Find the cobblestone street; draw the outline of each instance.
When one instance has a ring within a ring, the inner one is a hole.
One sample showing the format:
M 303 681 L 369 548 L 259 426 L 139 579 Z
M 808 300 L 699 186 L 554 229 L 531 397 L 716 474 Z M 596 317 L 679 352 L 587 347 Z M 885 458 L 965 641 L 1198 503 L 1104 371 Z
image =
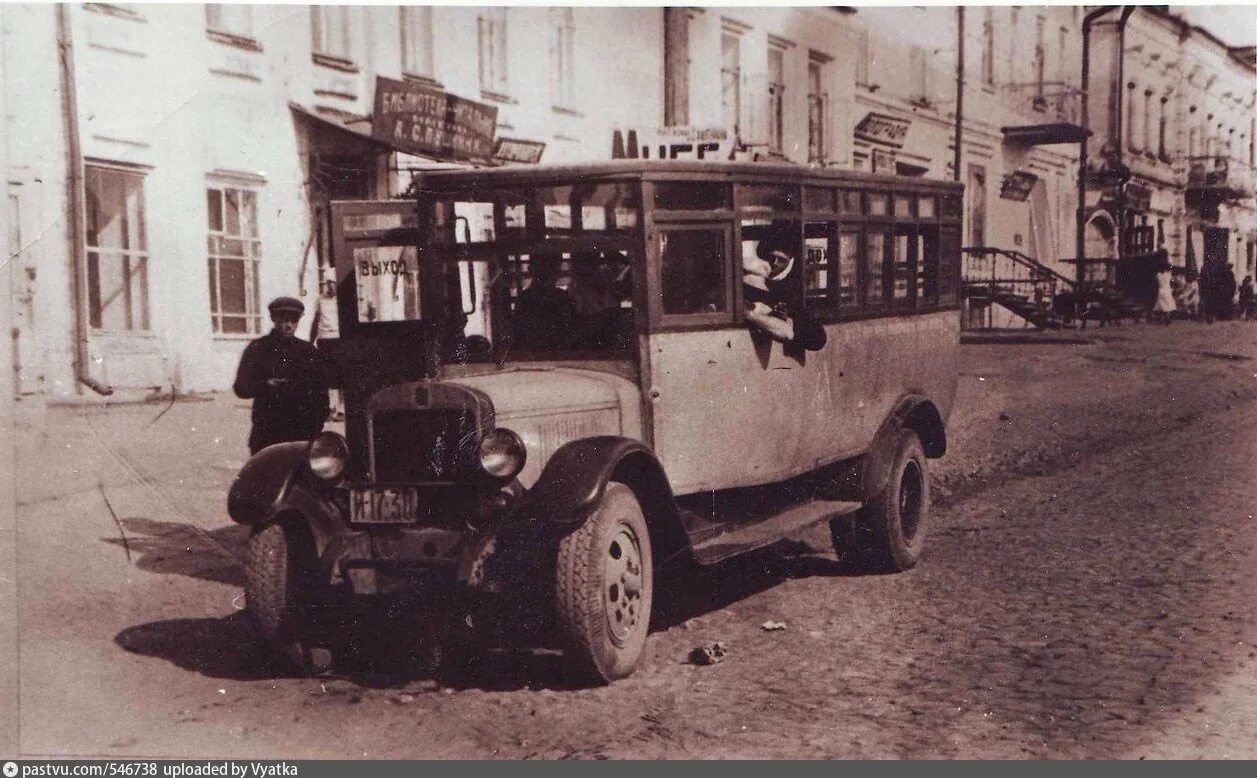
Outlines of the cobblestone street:
M 823 529 L 711 570 L 688 570 L 660 583 L 656 621 L 642 672 L 609 688 L 573 689 L 563 683 L 557 654 L 494 653 L 465 673 L 429 675 L 416 659 L 354 666 L 325 681 L 276 676 L 262 659 L 243 613 L 241 557 L 247 532 L 227 520 L 223 495 L 244 454 L 248 405 L 228 397 L 164 404 L 21 409 L 18 469 L 22 751 L 29 755 L 345 756 L 390 757 L 885 758 L 1257 757 L 1257 415 L 1257 325 L 1231 323 L 1089 329 L 1085 345 L 966 345 L 948 455 L 934 464 L 935 512 L 926 558 L 906 575 L 869 575 L 836 562 Z M 703 668 L 685 662 L 691 648 L 719 640 L 729 649 L 723 663 Z M 388 632 L 377 640 L 401 644 L 405 635 Z M 760 629 L 769 619 L 787 625 L 780 632 Z

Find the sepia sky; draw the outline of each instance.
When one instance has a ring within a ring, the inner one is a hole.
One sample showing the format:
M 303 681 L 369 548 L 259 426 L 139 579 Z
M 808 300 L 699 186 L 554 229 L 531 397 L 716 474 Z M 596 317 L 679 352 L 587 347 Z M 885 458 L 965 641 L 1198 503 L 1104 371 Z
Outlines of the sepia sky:
M 1203 27 L 1230 46 L 1249 46 L 1257 44 L 1257 5 L 1231 5 L 1227 6 L 1205 5 L 1190 5 L 1188 6 L 1171 6 L 1171 11 L 1181 15 L 1194 24 Z

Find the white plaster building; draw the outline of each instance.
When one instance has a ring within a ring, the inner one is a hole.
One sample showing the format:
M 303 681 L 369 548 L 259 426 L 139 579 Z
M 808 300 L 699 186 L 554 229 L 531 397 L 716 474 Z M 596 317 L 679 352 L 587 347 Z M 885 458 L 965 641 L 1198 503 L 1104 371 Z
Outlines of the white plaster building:
M 1124 21 L 1116 10 L 1099 19 L 1092 34 L 1090 109 L 1094 151 L 1089 159 L 1088 230 L 1089 256 L 1108 242 L 1109 256 L 1122 256 L 1125 262 L 1164 247 L 1174 265 L 1199 267 L 1208 254 L 1233 262 L 1238 277 L 1257 271 L 1257 214 L 1254 210 L 1254 136 L 1257 132 L 1257 78 L 1252 49 L 1231 48 L 1215 35 L 1162 8 L 1140 7 Z
M 966 184 L 965 245 L 1012 248 L 1061 271 L 1069 268 L 1058 261 L 1073 255 L 1074 216 L 1076 207 L 1077 135 L 1081 121 L 1079 7 L 1006 7 L 965 8 L 963 128 L 960 180 Z M 858 49 L 856 103 L 862 121 L 873 114 L 895 118 L 900 137 L 857 126 L 854 151 L 856 167 L 941 178 L 953 177 L 956 103 L 957 9 L 952 7 L 878 8 L 861 8 L 856 18 L 864 28 Z M 1021 200 L 1000 196 L 1005 180 L 1015 172 L 1034 176 L 1028 197 Z
M 320 248 L 312 212 L 321 201 L 396 195 L 409 182 L 408 170 L 451 163 L 399 154 L 369 138 L 376 76 L 403 79 L 497 107 L 497 136 L 545 143 L 544 161 L 609 158 L 612 127 L 635 123 L 662 125 L 662 11 L 649 8 L 616 8 L 167 5 L 4 5 L 0 11 L 6 113 L 1 117 L 7 191 L 5 233 L 16 255 L 14 368 L 20 392 L 67 398 L 84 394 L 83 378 L 130 392 L 222 390 L 229 386 L 246 340 L 270 327 L 263 307 L 273 295 L 300 294 L 307 302 L 306 328 L 316 294 Z M 59 35 L 73 69 L 63 72 L 57 57 Z M 66 214 L 82 213 L 81 229 Z

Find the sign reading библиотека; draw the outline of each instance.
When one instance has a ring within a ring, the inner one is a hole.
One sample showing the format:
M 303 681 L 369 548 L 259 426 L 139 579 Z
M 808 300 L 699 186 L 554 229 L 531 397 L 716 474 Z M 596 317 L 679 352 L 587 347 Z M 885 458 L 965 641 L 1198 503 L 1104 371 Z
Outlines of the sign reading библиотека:
M 490 159 L 494 153 L 494 136 L 497 119 L 497 107 L 461 98 L 432 87 L 377 77 L 372 136 L 399 150 L 410 153 L 454 159 Z

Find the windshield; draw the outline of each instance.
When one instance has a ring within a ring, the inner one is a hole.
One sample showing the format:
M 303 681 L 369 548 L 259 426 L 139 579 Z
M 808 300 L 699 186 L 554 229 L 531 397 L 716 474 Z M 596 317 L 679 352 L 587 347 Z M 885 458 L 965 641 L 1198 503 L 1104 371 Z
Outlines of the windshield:
M 439 199 L 433 203 L 431 243 L 435 260 L 445 263 L 450 303 L 448 357 L 462 362 L 492 351 L 500 359 L 582 359 L 621 358 L 634 347 L 633 273 L 638 217 L 636 186 L 613 183 L 500 190 Z

